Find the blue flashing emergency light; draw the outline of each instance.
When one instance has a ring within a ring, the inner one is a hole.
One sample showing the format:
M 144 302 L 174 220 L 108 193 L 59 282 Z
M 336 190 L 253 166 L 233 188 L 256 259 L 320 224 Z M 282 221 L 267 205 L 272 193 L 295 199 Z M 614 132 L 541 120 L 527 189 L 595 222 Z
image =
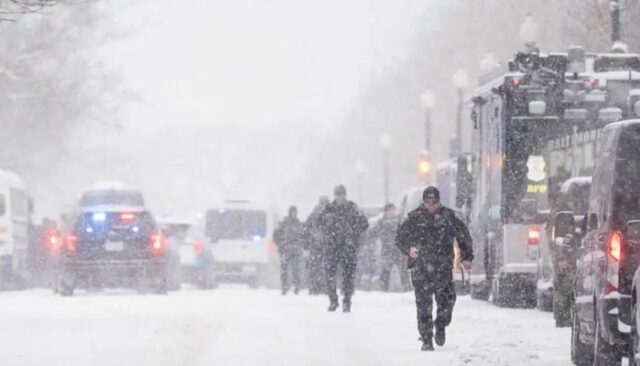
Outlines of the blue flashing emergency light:
M 89 227 L 85 227 L 87 228 L 85 229 L 87 233 L 93 233 L 94 231 L 94 229 L 92 227 L 88 226 Z
M 106 213 L 102 212 L 97 212 L 99 213 L 93 213 L 92 217 L 93 221 L 98 222 L 104 222 L 106 219 Z
M 135 233 L 138 233 L 140 229 L 139 228 L 138 226 L 133 226 L 131 230 Z
M 253 235 L 252 239 L 254 240 L 252 241 L 258 241 L 262 239 L 263 238 L 259 235 Z

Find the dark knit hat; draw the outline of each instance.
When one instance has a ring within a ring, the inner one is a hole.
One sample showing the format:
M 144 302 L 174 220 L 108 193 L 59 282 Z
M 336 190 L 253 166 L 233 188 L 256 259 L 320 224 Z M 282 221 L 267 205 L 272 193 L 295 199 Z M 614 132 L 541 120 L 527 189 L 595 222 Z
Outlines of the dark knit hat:
M 440 201 L 440 194 L 439 190 L 435 187 L 433 186 L 429 186 L 424 190 L 423 195 L 423 201 L 427 201 L 438 202 Z

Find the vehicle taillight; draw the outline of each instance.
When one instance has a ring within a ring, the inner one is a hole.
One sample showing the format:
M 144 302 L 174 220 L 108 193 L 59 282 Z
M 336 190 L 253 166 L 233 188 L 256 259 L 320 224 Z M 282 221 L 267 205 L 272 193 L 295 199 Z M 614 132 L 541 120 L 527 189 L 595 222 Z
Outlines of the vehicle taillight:
M 75 252 L 77 248 L 77 237 L 73 235 L 69 235 L 66 237 L 65 244 L 66 250 L 70 252 Z
M 267 248 L 269 253 L 271 253 L 275 252 L 276 248 L 276 244 L 274 240 L 270 240 L 268 243 L 268 247 Z
M 199 240 L 195 240 L 193 243 L 193 247 L 195 252 L 197 255 L 201 255 L 204 251 L 204 245 L 203 241 Z
M 149 242 L 151 251 L 155 254 L 161 254 L 164 252 L 166 245 L 165 240 L 162 234 L 152 234 Z
M 608 259 L 607 261 L 605 293 L 618 292 L 620 263 L 622 260 L 624 255 L 623 248 L 623 237 L 621 232 L 615 231 L 609 235 L 607 243 L 607 255 Z
M 539 230 L 534 228 L 530 228 L 528 231 L 528 236 L 527 241 L 529 245 L 538 245 L 539 243 L 541 234 Z
M 608 247 L 608 254 L 614 261 L 618 263 L 621 261 L 623 253 L 622 250 L 622 234 L 616 231 L 611 234 L 609 238 Z
M 46 233 L 45 243 L 49 250 L 56 250 L 61 247 L 62 243 L 62 237 L 60 233 L 56 230 L 51 230 Z

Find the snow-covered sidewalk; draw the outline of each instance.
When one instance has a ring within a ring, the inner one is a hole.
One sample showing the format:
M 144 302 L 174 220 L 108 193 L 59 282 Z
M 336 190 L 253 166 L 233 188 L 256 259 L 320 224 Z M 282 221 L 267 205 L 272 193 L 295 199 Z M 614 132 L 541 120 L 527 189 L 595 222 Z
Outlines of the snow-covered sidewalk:
M 352 314 L 326 313 L 327 300 L 323 297 L 295 296 L 283 297 L 274 290 L 252 290 L 242 287 L 225 287 L 212 291 L 185 290 L 168 296 L 140 295 L 123 290 L 89 294 L 80 293 L 72 298 L 59 298 L 44 290 L 0 293 L 0 357 L 2 365 L 136 366 L 189 365 L 257 365 L 290 366 L 313 365 L 321 366 L 342 365 L 490 365 L 494 366 L 519 365 L 570 365 L 569 354 L 570 333 L 569 329 L 555 329 L 551 314 L 530 310 L 502 309 L 464 297 L 458 299 L 446 346 L 431 353 L 420 352 L 415 320 L 413 294 L 356 293 Z

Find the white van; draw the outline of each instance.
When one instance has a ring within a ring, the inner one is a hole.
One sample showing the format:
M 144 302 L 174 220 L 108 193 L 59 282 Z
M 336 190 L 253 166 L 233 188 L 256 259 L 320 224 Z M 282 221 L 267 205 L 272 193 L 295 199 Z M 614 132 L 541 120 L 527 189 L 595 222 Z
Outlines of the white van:
M 24 278 L 27 273 L 28 229 L 29 225 L 29 204 L 24 182 L 16 173 L 4 170 L 0 170 L 0 266 L 1 274 L 4 279 L 16 276 Z
M 254 288 L 266 283 L 272 272 L 277 255 L 271 236 L 274 229 L 275 219 L 272 211 L 265 206 L 252 203 L 248 201 L 227 201 L 206 211 L 204 230 L 207 241 L 211 243 L 211 247 L 214 263 L 214 275 L 216 283 L 225 282 L 243 282 Z

